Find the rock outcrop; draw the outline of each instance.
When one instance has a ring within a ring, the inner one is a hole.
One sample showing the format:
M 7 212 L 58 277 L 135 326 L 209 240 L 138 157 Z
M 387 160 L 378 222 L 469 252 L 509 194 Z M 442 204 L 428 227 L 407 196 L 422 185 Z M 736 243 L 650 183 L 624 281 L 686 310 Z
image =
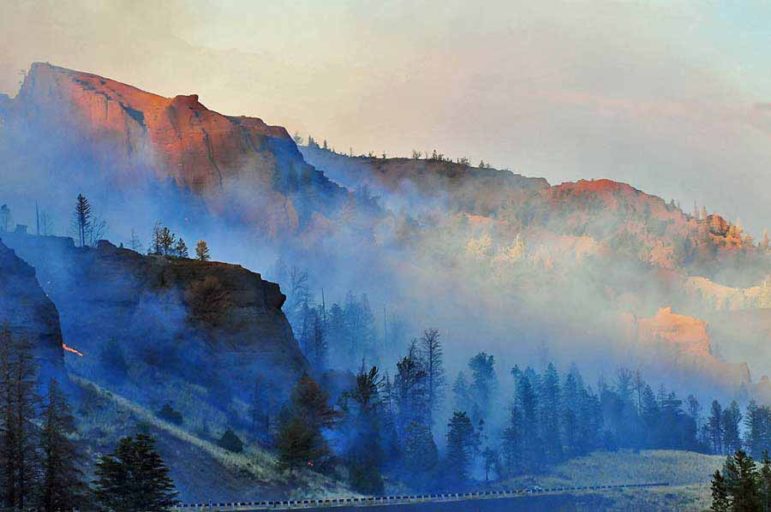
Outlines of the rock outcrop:
M 675 366 L 690 372 L 694 375 L 725 386 L 729 389 L 736 389 L 742 385 L 749 385 L 751 381 L 749 369 L 746 363 L 733 364 L 720 360 L 713 353 L 707 323 L 700 319 L 685 315 L 674 313 L 671 307 L 659 308 L 654 316 L 643 318 L 626 318 L 636 349 L 654 361 L 671 362 Z
M 65 379 L 62 348 L 63 340 L 59 322 L 59 314 L 56 307 L 41 288 L 36 278 L 35 269 L 23 261 L 0 240 L 0 328 L 9 330 L 12 336 L 29 341 L 32 345 L 39 367 L 39 375 L 41 384 L 45 385 L 52 376 L 61 382 Z
M 78 167 L 90 161 L 107 183 L 125 188 L 147 182 L 170 180 L 179 187 L 204 197 L 211 210 L 233 214 L 228 204 L 235 196 L 249 192 L 252 201 L 239 204 L 240 209 L 236 214 L 247 220 L 256 217 L 277 216 L 276 211 L 296 209 L 300 225 L 314 213 L 330 212 L 347 196 L 346 192 L 304 161 L 291 137 L 283 127 L 270 126 L 258 118 L 225 116 L 206 108 L 195 94 L 167 98 L 99 76 L 40 63 L 32 65 L 17 96 L 12 100 L 0 103 L 8 122 L 17 134 L 28 134 L 27 144 L 37 144 L 39 151 L 49 151 L 59 168 Z M 277 225 L 274 229 L 298 228 L 296 221 Z
M 260 275 L 236 265 L 144 255 L 101 241 L 96 248 L 77 248 L 69 238 L 8 234 L 6 241 L 18 254 L 37 268 L 41 282 L 60 311 L 62 327 L 67 344 L 83 353 L 84 359 L 98 373 L 102 370 L 96 360 L 105 358 L 104 351 L 116 345 L 130 358 L 135 358 L 146 366 L 176 374 L 205 388 L 217 385 L 236 395 L 248 396 L 252 391 L 258 375 L 266 375 L 284 395 L 306 368 L 306 363 L 281 308 L 285 299 L 277 284 L 263 280 Z

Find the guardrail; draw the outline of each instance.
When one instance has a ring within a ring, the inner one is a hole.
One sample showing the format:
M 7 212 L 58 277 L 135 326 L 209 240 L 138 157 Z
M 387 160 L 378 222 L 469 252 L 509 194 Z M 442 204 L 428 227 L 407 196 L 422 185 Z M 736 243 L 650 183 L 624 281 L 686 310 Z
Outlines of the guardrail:
M 262 501 L 183 504 L 174 508 L 175 511 L 225 512 L 229 511 L 250 512 L 297 510 L 321 508 L 380 506 L 450 502 L 479 499 L 491 499 L 512 498 L 535 495 L 554 494 L 600 490 L 670 486 L 668 482 L 657 482 L 655 483 L 639 483 L 587 486 L 570 486 L 547 488 L 536 487 L 522 489 L 491 491 L 483 491 L 460 493 L 442 493 L 388 496 L 373 496 L 328 498 L 293 500 L 278 500 Z

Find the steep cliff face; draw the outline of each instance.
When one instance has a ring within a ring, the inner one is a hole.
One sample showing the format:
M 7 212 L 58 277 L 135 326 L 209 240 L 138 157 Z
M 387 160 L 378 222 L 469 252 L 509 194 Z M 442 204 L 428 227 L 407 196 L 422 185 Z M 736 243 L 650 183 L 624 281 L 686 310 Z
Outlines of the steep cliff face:
M 57 309 L 41 288 L 36 278 L 35 269 L 23 261 L 0 240 L 0 328 L 8 328 L 12 335 L 30 341 L 34 348 L 34 353 L 40 367 L 40 380 L 43 385 L 52 377 L 56 377 L 60 382 L 64 379 L 63 352 L 62 346 L 63 340 L 59 322 L 59 315 Z
M 285 299 L 278 286 L 239 266 L 220 263 L 146 256 L 102 242 L 95 249 L 74 247 L 71 239 L 10 234 L 6 241 L 18 254 L 37 268 L 46 292 L 59 307 L 66 342 L 84 354 L 83 363 L 90 371 L 108 378 L 112 369 L 99 367 L 112 356 L 104 352 L 118 346 L 128 359 L 141 362 L 143 366 L 178 376 L 205 388 L 220 387 L 233 396 L 246 396 L 252 391 L 258 376 L 264 375 L 283 395 L 307 367 L 281 307 Z
M 720 360 L 714 355 L 707 323 L 700 319 L 673 312 L 672 307 L 660 308 L 655 315 L 644 318 L 636 318 L 626 317 L 636 348 L 655 360 L 665 361 L 671 358 L 682 368 L 697 376 L 706 377 L 727 387 L 735 389 L 742 385 L 749 385 L 751 381 L 747 363 L 733 364 Z
M 274 229 L 296 228 L 314 213 L 325 214 L 335 209 L 347 193 L 304 161 L 293 141 L 284 128 L 270 125 L 257 118 L 225 116 L 204 107 L 196 94 L 166 98 L 97 75 L 36 63 L 30 69 L 17 97 L 0 105 L 16 132 L 28 134 L 28 143 L 50 152 L 60 168 L 89 164 L 99 168 L 88 170 L 115 186 L 126 187 L 160 179 L 168 180 L 205 198 L 210 208 L 219 212 L 232 211 L 229 207 L 234 198 L 248 192 L 253 201 L 239 204 L 244 219 L 272 214 L 280 222 L 277 211 L 296 210 L 300 220 L 279 225 Z

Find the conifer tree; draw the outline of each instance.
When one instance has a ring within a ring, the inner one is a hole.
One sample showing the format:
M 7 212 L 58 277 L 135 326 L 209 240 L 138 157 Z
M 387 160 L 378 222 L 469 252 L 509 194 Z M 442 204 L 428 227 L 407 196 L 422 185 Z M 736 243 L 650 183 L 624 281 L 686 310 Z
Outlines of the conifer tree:
M 729 454 L 741 450 L 742 446 L 742 442 L 740 432 L 740 427 L 742 416 L 737 402 L 734 400 L 723 412 L 722 420 L 723 434 L 723 447 Z
M 182 238 L 180 237 L 177 241 L 173 249 L 174 255 L 180 258 L 188 258 L 189 256 L 188 249 L 186 244 Z
M 472 422 L 478 423 L 488 417 L 490 410 L 493 394 L 497 384 L 497 380 L 494 367 L 495 363 L 495 357 L 484 352 L 480 352 L 470 359 L 468 366 L 472 375 L 472 380 L 470 389 L 472 401 L 470 415 Z
M 460 371 L 458 374 L 453 384 L 452 390 L 453 394 L 453 407 L 457 410 L 464 410 L 471 402 L 471 398 L 469 384 L 464 372 Z
M 478 447 L 478 442 L 470 417 L 464 412 L 455 411 L 448 424 L 447 441 L 447 452 L 446 459 L 444 464 L 448 482 L 454 486 L 462 486 L 467 485 L 474 456 Z
M 423 334 L 418 343 L 420 355 L 426 375 L 426 396 L 428 408 L 428 422 L 429 426 L 433 425 L 434 412 L 438 409 L 443 393 L 445 378 L 442 358 L 443 354 L 439 332 L 435 329 L 427 329 Z
M 572 367 L 565 377 L 562 387 L 561 399 L 560 424 L 564 454 L 569 457 L 580 454 L 580 437 L 578 420 L 579 416 L 579 410 L 581 403 L 581 395 L 578 388 L 578 384 L 575 371 Z
M 713 400 L 711 405 L 710 416 L 707 422 L 707 427 L 708 437 L 711 444 L 712 453 L 719 454 L 724 454 L 723 441 L 723 411 L 721 405 L 717 400 Z
M 398 416 L 397 423 L 397 430 L 403 438 L 407 427 L 412 422 L 423 423 L 430 427 L 428 420 L 427 374 L 418 355 L 415 341 L 406 355 L 397 364 L 397 373 L 394 380 L 394 390 Z
M 724 475 L 727 491 L 731 499 L 732 509 L 733 512 L 755 512 L 761 510 L 761 502 L 758 482 L 756 465 L 752 458 L 746 454 L 743 450 L 737 450 L 734 455 L 727 458 L 724 470 Z
M 728 494 L 726 482 L 720 471 L 716 469 L 711 482 L 711 488 L 712 502 L 710 510 L 713 512 L 729 512 L 731 509 L 731 503 Z
M 539 416 L 541 433 L 544 444 L 544 454 L 547 462 L 554 462 L 562 459 L 562 447 L 560 431 L 560 397 L 559 376 L 553 364 L 549 363 L 541 381 L 539 397 Z
M 518 406 L 514 405 L 511 409 L 508 426 L 504 429 L 501 448 L 503 460 L 503 471 L 506 476 L 513 476 L 521 471 L 523 464 L 523 424 L 522 413 Z
M 92 221 L 92 208 L 87 198 L 83 194 L 79 194 L 77 197 L 74 213 L 74 222 L 77 230 L 79 245 L 83 248 L 87 242 L 87 237 Z
M 0 331 L 0 459 L 2 469 L 1 479 L 3 486 L 0 501 L 8 507 L 16 507 L 20 509 L 30 506 L 35 482 L 38 473 L 36 455 L 36 408 L 39 398 L 36 393 L 36 368 L 31 345 L 26 339 L 13 337 L 7 327 L 3 327 Z
M 521 434 L 522 460 L 524 469 L 536 469 L 543 463 L 543 444 L 540 440 L 538 418 L 538 399 L 532 381 L 531 371 L 522 372 L 516 371 L 515 375 L 519 376 L 516 388 L 516 406 L 521 412 Z
M 196 259 L 203 261 L 210 261 L 210 255 L 208 246 L 207 242 L 203 240 L 199 240 L 196 244 L 195 252 L 196 254 Z
M 769 456 L 768 450 L 764 450 L 762 457 L 762 464 L 759 473 L 759 486 L 761 499 L 762 511 L 767 512 L 771 511 L 771 459 Z
M 418 484 L 425 484 L 431 477 L 438 463 L 438 450 L 432 434 L 428 426 L 422 423 L 412 422 L 407 426 L 404 438 L 404 468 L 407 474 L 410 479 L 416 479 Z
M 48 388 L 48 399 L 43 415 L 43 422 L 41 430 L 42 465 L 41 502 L 44 512 L 70 511 L 83 505 L 86 487 L 82 479 L 82 473 L 78 467 L 79 455 L 75 445 L 69 437 L 75 430 L 75 422 L 68 404 L 56 381 L 52 380 Z
M 350 475 L 350 482 L 353 489 L 359 492 L 370 494 L 380 494 L 383 490 L 383 480 L 381 474 L 383 459 L 382 447 L 380 434 L 381 430 L 381 411 L 382 399 L 381 394 L 383 381 L 376 366 L 367 371 L 363 369 L 357 374 L 354 387 L 343 395 L 344 409 L 348 416 L 346 422 L 346 429 L 351 440 L 346 456 Z
M 156 451 L 153 438 L 145 434 L 139 434 L 134 437 L 125 437 L 120 440 L 114 453 L 101 457 L 96 466 L 95 496 L 104 508 L 113 512 L 134 512 L 138 511 L 155 512 L 165 512 L 175 505 L 177 501 L 173 482 L 169 475 L 169 469 Z
M 309 375 L 303 375 L 293 390 L 289 406 L 282 412 L 281 425 L 278 436 L 277 445 L 279 456 L 279 466 L 291 472 L 301 467 L 306 467 L 318 471 L 325 471 L 331 461 L 331 452 L 322 434 L 322 429 L 331 427 L 337 416 L 335 412 L 328 404 L 328 395 Z

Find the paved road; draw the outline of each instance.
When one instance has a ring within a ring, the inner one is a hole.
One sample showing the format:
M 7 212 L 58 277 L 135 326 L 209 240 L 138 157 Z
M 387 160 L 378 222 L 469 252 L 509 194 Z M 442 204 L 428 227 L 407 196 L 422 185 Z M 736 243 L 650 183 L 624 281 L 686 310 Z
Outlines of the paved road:
M 441 509 L 449 508 L 450 504 L 457 505 L 465 504 L 462 508 L 451 507 L 457 510 L 493 510 L 497 507 L 481 503 L 485 501 L 505 501 L 513 504 L 512 500 L 525 500 L 532 503 L 535 498 L 557 497 L 561 495 L 573 495 L 617 489 L 646 488 L 668 486 L 668 483 L 637 483 L 610 485 L 560 487 L 548 488 L 535 487 L 524 489 L 462 493 L 443 493 L 416 495 L 361 497 L 344 497 L 332 499 L 316 499 L 251 502 L 195 504 L 182 505 L 174 509 L 180 512 L 196 511 L 205 512 L 215 511 L 230 512 L 253 512 L 303 510 L 310 511 L 335 509 L 339 512 L 365 507 L 375 509 L 387 509 L 393 512 L 400 510 L 414 510 L 427 511 L 435 508 L 430 505 L 442 505 Z

